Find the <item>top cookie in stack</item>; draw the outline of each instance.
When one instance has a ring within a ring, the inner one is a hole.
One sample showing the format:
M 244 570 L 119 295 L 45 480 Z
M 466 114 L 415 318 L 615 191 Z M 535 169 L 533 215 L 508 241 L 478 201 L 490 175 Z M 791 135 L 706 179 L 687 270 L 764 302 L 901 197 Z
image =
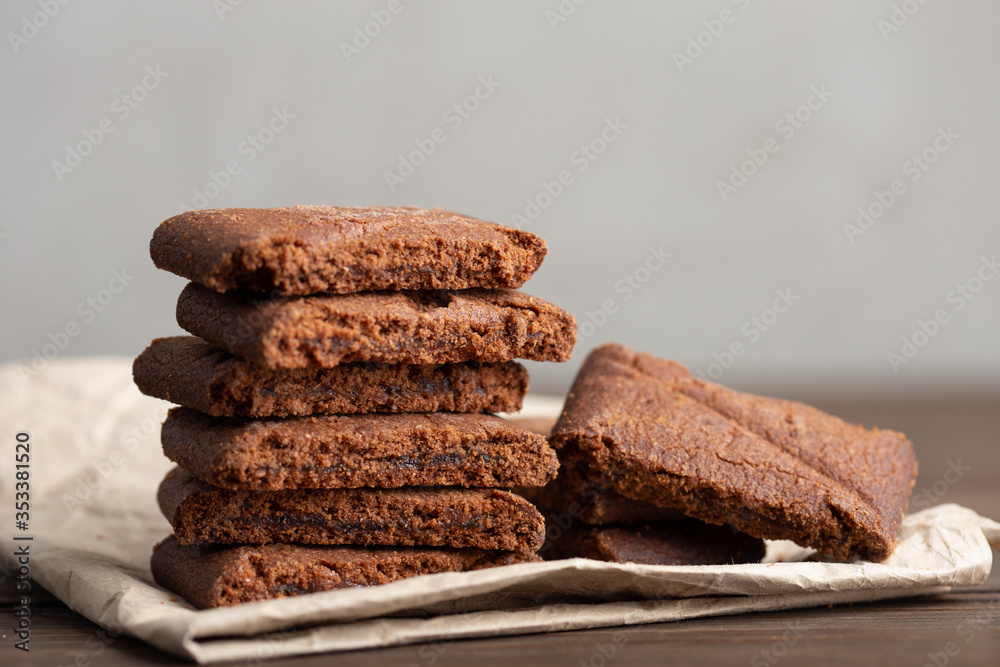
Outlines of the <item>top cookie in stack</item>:
M 533 560 L 545 528 L 538 512 L 521 497 L 489 488 L 542 485 L 554 477 L 558 460 L 543 438 L 486 413 L 519 410 L 528 382 L 526 370 L 513 359 L 568 360 L 576 337 L 575 320 L 560 308 L 517 290 L 539 266 L 547 251 L 544 241 L 532 234 L 448 212 L 413 207 L 297 207 L 278 209 L 226 209 L 188 212 L 165 221 L 155 232 L 150 248 L 155 265 L 191 279 L 177 303 L 177 322 L 196 337 L 157 339 L 134 363 L 134 378 L 142 392 L 181 404 L 166 420 L 162 437 L 165 454 L 182 466 L 161 485 L 160 505 L 176 532 L 155 551 L 152 570 L 158 581 L 202 607 L 338 587 L 379 583 L 426 572 L 471 568 Z M 266 564 L 253 581 L 245 580 L 245 558 Z
M 222 209 L 194 211 L 170 218 L 158 227 L 149 246 L 155 265 L 222 293 L 235 289 L 269 292 L 284 296 L 388 290 L 520 288 L 540 266 L 547 252 L 545 241 L 533 234 L 438 209 L 429 210 L 412 207 L 364 207 L 298 206 L 274 209 Z

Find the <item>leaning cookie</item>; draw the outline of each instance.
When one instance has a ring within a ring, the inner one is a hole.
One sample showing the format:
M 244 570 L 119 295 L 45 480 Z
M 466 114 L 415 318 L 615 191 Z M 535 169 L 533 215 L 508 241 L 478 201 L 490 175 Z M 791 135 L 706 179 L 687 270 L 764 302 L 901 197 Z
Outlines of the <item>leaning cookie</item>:
M 597 482 L 627 498 L 681 510 L 685 515 L 716 524 L 729 524 L 753 536 L 769 539 L 789 539 L 843 561 L 858 558 L 882 562 L 892 553 L 917 470 L 912 444 L 899 432 L 859 427 L 800 403 L 745 394 L 693 378 L 682 364 L 636 353 L 621 345 L 605 345 L 591 353 L 578 375 L 550 440 L 563 456 L 577 457 Z
M 413 576 L 455 571 L 460 572 L 538 561 L 534 554 L 472 549 L 424 548 L 383 548 L 279 544 L 227 547 L 204 545 L 183 546 L 172 535 L 155 547 L 151 561 L 151 570 L 156 583 L 181 596 L 197 608 L 209 608 L 353 587 L 382 585 Z
M 166 220 L 155 230 L 149 249 L 155 265 L 220 292 L 243 289 L 289 295 L 387 290 L 494 288 L 517 288 L 530 278 L 547 254 L 545 241 L 533 234 L 439 209 L 408 207 L 380 207 L 297 206 L 273 209 L 218 209 L 190 211 Z
M 433 488 L 294 489 L 281 491 L 249 491 L 220 489 L 200 481 L 183 469 L 174 468 L 160 484 L 158 499 L 162 512 L 171 523 L 177 540 L 184 545 L 199 543 L 230 544 L 267 544 L 276 542 L 333 545 L 428 546 L 464 547 L 527 552 L 536 552 L 544 540 L 544 519 L 532 504 L 511 492 L 491 489 Z

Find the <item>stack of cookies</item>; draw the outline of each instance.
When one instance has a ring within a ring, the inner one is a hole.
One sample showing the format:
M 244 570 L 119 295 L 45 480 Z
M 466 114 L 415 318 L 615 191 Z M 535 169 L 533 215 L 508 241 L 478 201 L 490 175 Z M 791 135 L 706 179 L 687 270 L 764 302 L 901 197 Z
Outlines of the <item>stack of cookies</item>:
M 881 562 L 892 554 L 917 471 L 912 444 L 900 433 L 854 425 L 805 404 L 743 393 L 694 378 L 682 364 L 635 352 L 622 345 L 610 344 L 595 349 L 584 363 L 549 439 L 559 454 L 563 472 L 545 489 L 526 491 L 551 513 L 548 552 L 557 557 L 584 556 L 604 560 L 664 564 L 697 564 L 756 561 L 764 554 L 761 539 L 790 540 L 840 561 L 860 559 Z
M 155 265 L 190 279 L 177 304 L 177 322 L 193 336 L 158 339 L 134 361 L 134 379 L 142 392 L 180 404 L 164 422 L 161 439 L 165 454 L 178 465 L 161 484 L 158 503 L 175 531 L 153 551 L 152 570 L 156 581 L 203 608 L 338 588 L 381 584 L 418 574 L 468 570 L 534 560 L 544 538 L 544 519 L 530 502 L 504 488 L 542 486 L 554 478 L 559 462 L 543 437 L 490 414 L 519 410 L 529 379 L 515 358 L 560 362 L 569 359 L 576 335 L 574 318 L 555 306 L 517 290 L 539 266 L 546 253 L 545 242 L 534 235 L 444 211 L 412 208 L 293 207 L 194 211 L 171 218 L 157 228 L 150 246 Z

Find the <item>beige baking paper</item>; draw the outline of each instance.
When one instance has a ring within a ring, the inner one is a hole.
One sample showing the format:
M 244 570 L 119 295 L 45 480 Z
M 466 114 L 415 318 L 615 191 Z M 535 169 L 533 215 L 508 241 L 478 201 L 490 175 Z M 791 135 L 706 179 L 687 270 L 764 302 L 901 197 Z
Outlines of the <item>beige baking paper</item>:
M 9 559 L 14 541 L 14 442 L 17 431 L 30 432 L 31 502 L 29 531 L 16 531 L 20 537 L 30 536 L 31 577 L 79 613 L 114 632 L 120 629 L 167 651 L 201 662 L 264 659 L 275 656 L 386 646 L 418 642 L 631 624 L 927 594 L 980 583 L 989 575 L 992 559 L 990 544 L 1000 548 L 1000 525 L 954 504 L 940 506 L 906 517 L 896 553 L 885 564 L 800 562 L 811 553 L 783 542 L 770 544 L 768 564 L 673 567 L 611 564 L 580 559 L 419 577 L 380 587 L 350 589 L 199 612 L 151 582 L 148 562 L 153 545 L 171 532 L 157 508 L 154 491 L 171 464 L 162 456 L 157 436 L 168 404 L 140 395 L 131 382 L 130 359 L 57 359 L 35 376 L 12 364 L 0 368 L 0 423 L 5 443 L 0 484 L 3 512 L 2 551 Z M 559 402 L 533 403 L 551 411 Z

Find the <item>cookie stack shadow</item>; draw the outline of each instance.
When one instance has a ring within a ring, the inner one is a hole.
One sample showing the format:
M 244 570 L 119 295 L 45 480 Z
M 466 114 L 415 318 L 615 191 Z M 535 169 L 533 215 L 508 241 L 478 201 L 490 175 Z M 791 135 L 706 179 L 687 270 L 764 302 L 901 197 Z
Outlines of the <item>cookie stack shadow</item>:
M 160 224 L 150 245 L 155 265 L 190 279 L 177 303 L 177 321 L 191 336 L 156 339 L 134 362 L 133 377 L 143 393 L 180 404 L 169 413 L 160 434 L 164 453 L 177 465 L 160 484 L 158 502 L 174 533 L 155 548 L 151 565 L 155 580 L 201 609 L 338 588 L 381 584 L 416 575 L 534 561 L 544 538 L 544 519 L 531 503 L 506 488 L 541 487 L 555 477 L 559 461 L 545 438 L 491 414 L 519 410 L 528 385 L 527 371 L 513 359 L 568 360 L 577 335 L 574 318 L 555 306 L 517 290 L 539 266 L 546 252 L 544 241 L 534 235 L 444 211 L 409 208 L 294 207 L 282 209 L 225 209 L 185 213 Z

